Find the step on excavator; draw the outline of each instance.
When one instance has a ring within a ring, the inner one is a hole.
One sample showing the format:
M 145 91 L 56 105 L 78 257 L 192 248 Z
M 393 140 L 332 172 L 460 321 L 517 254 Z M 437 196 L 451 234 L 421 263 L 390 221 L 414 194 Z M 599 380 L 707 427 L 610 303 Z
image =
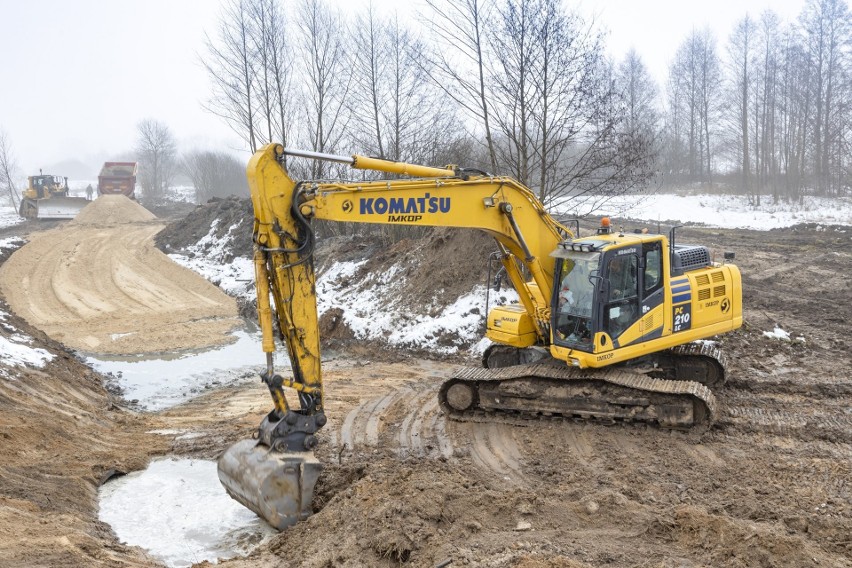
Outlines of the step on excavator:
M 582 237 L 551 217 L 531 190 L 511 178 L 451 166 L 438 168 L 357 156 L 340 156 L 293 150 L 271 143 L 252 156 L 247 168 L 254 218 L 253 232 L 258 312 L 267 367 L 260 377 L 271 393 L 273 408 L 263 419 L 253 439 L 245 439 L 228 448 L 217 461 L 220 480 L 230 495 L 280 530 L 308 517 L 321 464 L 312 453 L 318 442 L 317 433 L 325 423 L 315 279 L 313 220 L 477 229 L 494 237 L 504 272 L 519 296 L 520 303 L 494 307 L 487 314 L 486 336 L 493 342 L 483 356 L 483 368 L 460 368 L 436 393 L 442 411 L 453 421 L 524 423 L 540 418 L 645 423 L 666 429 L 697 430 L 709 428 L 718 409 L 711 389 L 725 383 L 725 358 L 708 338 L 736 329 L 742 325 L 741 275 L 730 253 L 718 264 L 705 246 L 676 244 L 674 228 L 668 235 L 618 231 L 605 218 L 594 235 Z M 286 156 L 343 162 L 354 168 L 394 174 L 378 181 L 293 181 L 285 170 Z M 272 365 L 277 340 L 286 348 L 292 368 L 284 377 Z

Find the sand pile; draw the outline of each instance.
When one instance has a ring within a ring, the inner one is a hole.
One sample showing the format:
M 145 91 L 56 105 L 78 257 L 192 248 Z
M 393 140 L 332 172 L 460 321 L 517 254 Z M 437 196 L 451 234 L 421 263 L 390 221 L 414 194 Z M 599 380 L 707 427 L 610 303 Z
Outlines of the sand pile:
M 33 234 L 30 243 L 18 250 L 0 268 L 0 290 L 13 310 L 33 325 L 69 347 L 92 353 L 125 354 L 148 353 L 205 347 L 233 341 L 228 332 L 241 324 L 235 301 L 197 274 L 176 264 L 153 245 L 154 235 L 164 227 L 146 208 L 123 196 L 102 196 L 86 207 L 75 220 L 56 230 Z
M 104 195 L 99 197 L 85 207 L 81 211 L 68 225 L 95 225 L 100 226 L 149 221 L 156 219 L 155 215 L 136 202 L 123 195 Z

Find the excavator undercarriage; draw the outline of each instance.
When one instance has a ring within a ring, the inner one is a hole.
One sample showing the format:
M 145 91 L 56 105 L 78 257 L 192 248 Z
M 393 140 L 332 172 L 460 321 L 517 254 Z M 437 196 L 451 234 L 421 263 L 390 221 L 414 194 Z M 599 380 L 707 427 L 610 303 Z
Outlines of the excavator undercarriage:
M 680 346 L 619 365 L 602 369 L 583 369 L 568 367 L 537 349 L 518 349 L 500 345 L 492 345 L 483 356 L 484 368 L 462 368 L 440 388 L 439 397 L 440 406 L 450 418 L 461 421 L 529 424 L 529 419 L 581 419 L 607 423 L 626 422 L 643 422 L 669 429 L 707 430 L 715 418 L 717 405 L 710 388 L 722 385 L 725 377 L 724 357 L 720 350 L 708 343 Z

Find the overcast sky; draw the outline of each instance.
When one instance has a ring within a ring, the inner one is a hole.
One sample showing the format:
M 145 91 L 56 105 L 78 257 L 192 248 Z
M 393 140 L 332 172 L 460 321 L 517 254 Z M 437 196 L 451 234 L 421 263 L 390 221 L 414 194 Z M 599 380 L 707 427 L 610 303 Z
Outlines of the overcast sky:
M 168 124 L 182 149 L 201 148 L 242 150 L 240 141 L 220 119 L 201 108 L 209 93 L 209 83 L 199 60 L 204 51 L 205 32 L 214 35 L 220 12 L 221 0 L 0 0 L 0 126 L 9 138 L 22 173 L 35 173 L 39 168 L 67 160 L 79 160 L 92 165 L 96 173 L 98 163 L 133 149 L 138 121 L 151 117 Z M 609 52 L 617 59 L 633 46 L 657 79 L 662 80 L 676 50 L 691 29 L 710 25 L 720 44 L 720 54 L 734 24 L 747 13 L 757 17 L 770 5 L 786 22 L 796 18 L 805 0 L 582 0 L 580 10 L 595 16 L 608 33 Z M 332 0 L 347 10 L 356 10 L 368 0 Z M 374 0 L 374 6 L 395 5 L 394 0 Z M 402 13 L 414 13 L 408 7 Z

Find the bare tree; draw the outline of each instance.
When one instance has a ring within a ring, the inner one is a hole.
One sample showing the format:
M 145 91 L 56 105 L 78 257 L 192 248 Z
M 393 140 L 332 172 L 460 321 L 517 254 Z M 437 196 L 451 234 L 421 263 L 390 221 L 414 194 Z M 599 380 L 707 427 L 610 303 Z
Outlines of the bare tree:
M 289 93 L 292 82 L 292 67 L 293 56 L 286 31 L 286 18 L 278 0 L 246 0 L 249 22 L 248 29 L 250 40 L 249 45 L 250 59 L 255 61 L 254 91 L 257 111 L 253 120 L 258 145 L 276 141 L 287 144 L 287 123 L 290 117 Z
M 276 0 L 259 0 L 268 3 L 267 14 L 267 24 L 264 44 L 267 51 L 267 65 L 272 76 L 275 119 L 272 115 L 267 119 L 274 124 L 271 131 L 272 139 L 280 142 L 286 146 L 289 141 L 289 124 L 292 118 L 293 106 L 290 101 L 293 81 L 293 56 L 292 47 L 288 38 L 287 21 L 283 10 Z
M 630 49 L 619 66 L 616 75 L 617 89 L 622 99 L 625 112 L 626 126 L 628 130 L 645 131 L 649 137 L 656 137 L 659 127 L 660 115 L 658 107 L 659 101 L 659 89 L 640 56 L 635 49 Z
M 351 96 L 353 119 L 350 128 L 350 136 L 356 146 L 383 158 L 401 161 L 417 161 L 431 163 L 446 147 L 449 141 L 463 135 L 463 130 L 452 103 L 448 104 L 441 90 L 422 70 L 428 68 L 429 62 L 424 60 L 425 46 L 401 25 L 398 18 L 382 19 L 372 9 L 354 25 L 354 44 L 357 55 Z
M 366 13 L 356 18 L 353 30 L 353 44 L 355 53 L 353 75 L 352 103 L 354 134 L 355 143 L 377 157 L 387 159 L 386 146 L 386 128 L 383 122 L 383 114 L 391 94 L 391 82 L 386 80 L 388 73 L 391 69 L 393 53 L 389 41 L 389 25 L 380 18 L 371 3 Z
M 253 42 L 256 33 L 252 25 L 252 19 L 247 0 L 228 0 L 221 18 L 216 42 L 208 36 L 206 40 L 207 55 L 202 61 L 212 83 L 212 96 L 205 106 L 208 110 L 219 116 L 245 141 L 252 152 L 258 148 L 255 118 L 256 109 L 255 92 L 256 73 L 259 65 Z
M 844 80 L 844 74 L 850 72 L 850 43 L 852 39 L 852 17 L 844 0 L 808 0 L 800 19 L 800 24 L 804 37 L 804 44 L 814 71 L 812 86 L 814 107 L 813 126 L 813 169 L 817 193 L 824 195 L 837 194 L 841 185 L 839 176 L 831 173 L 840 171 L 843 154 L 836 149 L 842 145 L 845 116 L 849 111 L 843 107 L 844 91 L 848 89 L 848 76 Z
M 759 30 L 760 45 L 758 59 L 761 63 L 757 97 L 760 102 L 760 113 L 755 118 L 756 127 L 754 132 L 760 141 L 756 150 L 757 158 L 756 163 L 760 192 L 771 184 L 773 198 L 776 202 L 779 198 L 779 189 L 778 185 L 780 176 L 778 155 L 779 147 L 778 139 L 779 133 L 778 121 L 779 117 L 779 92 L 782 87 L 779 80 L 780 41 L 779 20 L 778 15 L 767 9 L 761 16 Z
M 304 109 L 303 115 L 305 123 L 300 133 L 305 137 L 310 149 L 319 152 L 334 152 L 346 133 L 350 87 L 352 79 L 350 56 L 345 44 L 345 27 L 342 17 L 321 0 L 302 0 L 296 18 L 298 30 L 298 44 L 296 48 L 303 66 L 301 70 L 303 92 L 301 99 Z M 311 164 L 310 178 L 324 177 L 327 163 L 315 159 Z
M 197 203 L 203 203 L 214 197 L 245 196 L 249 195 L 244 163 L 229 153 L 218 151 L 196 151 L 185 154 L 181 162 L 182 169 L 192 181 L 196 192 L 196 199 Z
M 806 170 L 807 142 L 810 137 L 809 117 L 811 107 L 810 84 L 812 80 L 812 69 L 806 53 L 792 30 L 788 30 L 785 36 L 779 75 L 780 92 L 779 97 L 780 131 L 779 136 L 781 165 L 785 173 L 785 198 L 794 200 L 798 199 L 804 184 Z
M 0 191 L 8 197 L 10 205 L 17 211 L 19 207 L 19 194 L 15 184 L 15 180 L 18 175 L 18 169 L 12 148 L 11 142 L 3 129 L 0 129 Z
M 156 204 L 161 201 L 172 180 L 177 163 L 176 144 L 169 128 L 163 123 L 150 118 L 142 121 L 137 125 L 138 138 L 135 151 L 139 165 L 139 173 L 140 183 L 144 189 L 144 198 L 147 203 Z
M 497 154 L 492 128 L 490 93 L 486 84 L 488 77 L 488 51 L 486 36 L 492 9 L 493 0 L 425 0 L 430 12 L 424 19 L 433 23 L 431 28 L 434 42 L 433 50 L 428 58 L 422 59 L 430 64 L 424 70 L 442 90 L 444 95 L 461 107 L 482 129 L 484 135 L 488 164 L 492 172 L 496 172 L 498 168 Z
M 677 96 L 677 100 L 672 100 L 670 104 L 670 112 L 676 112 L 685 124 L 682 134 L 686 160 L 685 169 L 691 181 L 711 182 L 713 171 L 713 149 L 720 106 L 721 76 L 719 60 L 715 50 L 715 42 L 708 28 L 701 31 L 693 31 L 681 45 L 675 56 L 675 60 L 670 69 L 670 96 Z
M 751 177 L 751 166 L 749 134 L 750 123 L 749 118 L 750 98 L 753 88 L 752 72 L 750 66 L 753 62 L 755 44 L 756 23 L 747 15 L 736 24 L 728 44 L 729 68 L 733 76 L 731 99 L 732 103 L 729 107 L 730 121 L 738 135 L 734 139 L 739 143 L 731 145 L 739 150 L 739 162 L 741 169 L 741 188 L 748 195 L 752 196 Z M 757 201 L 759 204 L 759 192 L 757 192 Z

